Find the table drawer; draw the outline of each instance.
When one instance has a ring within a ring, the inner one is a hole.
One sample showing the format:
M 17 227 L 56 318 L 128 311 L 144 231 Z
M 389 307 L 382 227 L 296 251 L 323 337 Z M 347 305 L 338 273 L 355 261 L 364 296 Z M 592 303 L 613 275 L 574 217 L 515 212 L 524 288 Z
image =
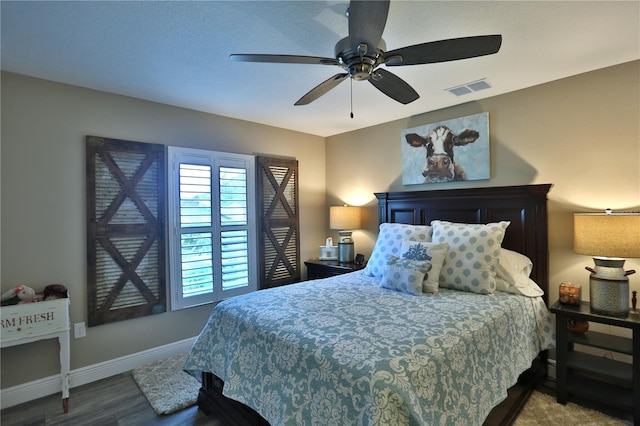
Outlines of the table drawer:
M 69 312 L 69 306 L 70 300 L 66 298 L 32 303 L 6 306 L 0 307 L 0 316 L 2 332 L 0 341 L 4 344 L 15 340 L 34 337 L 43 335 L 65 331 L 70 329 Z

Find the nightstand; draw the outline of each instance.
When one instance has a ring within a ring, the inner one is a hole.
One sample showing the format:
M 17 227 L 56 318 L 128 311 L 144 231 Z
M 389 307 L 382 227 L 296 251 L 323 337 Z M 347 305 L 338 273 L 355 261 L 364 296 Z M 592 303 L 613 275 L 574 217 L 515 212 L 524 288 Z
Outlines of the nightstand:
M 354 263 L 342 263 L 336 260 L 326 260 L 312 259 L 304 262 L 307 268 L 307 280 L 325 278 L 359 270 L 364 268 L 365 264 L 359 265 L 359 266 Z
M 557 403 L 566 403 L 569 395 L 573 395 L 614 407 L 633 414 L 634 424 L 640 425 L 640 388 L 640 317 L 631 315 L 622 318 L 592 313 L 588 302 L 583 302 L 579 305 L 566 305 L 556 302 L 550 309 L 556 316 L 557 363 L 556 372 Z M 568 332 L 566 319 L 583 320 L 632 330 L 632 339 L 591 331 L 580 333 Z M 598 348 L 617 353 L 631 355 L 632 364 L 574 351 L 574 344 L 578 344 Z

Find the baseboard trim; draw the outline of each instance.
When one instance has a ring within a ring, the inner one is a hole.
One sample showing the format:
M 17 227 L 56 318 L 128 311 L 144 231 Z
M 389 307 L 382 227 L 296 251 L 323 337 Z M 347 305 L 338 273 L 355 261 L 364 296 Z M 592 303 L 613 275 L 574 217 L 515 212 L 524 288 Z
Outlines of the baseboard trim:
M 189 351 L 197 337 L 187 339 L 99 363 L 70 371 L 70 389 L 76 387 L 132 370 L 151 362 Z M 1 390 L 0 408 L 4 409 L 50 395 L 61 392 L 61 375 L 56 375 L 33 381 Z M 69 400 L 73 401 L 73 392 L 71 391 Z

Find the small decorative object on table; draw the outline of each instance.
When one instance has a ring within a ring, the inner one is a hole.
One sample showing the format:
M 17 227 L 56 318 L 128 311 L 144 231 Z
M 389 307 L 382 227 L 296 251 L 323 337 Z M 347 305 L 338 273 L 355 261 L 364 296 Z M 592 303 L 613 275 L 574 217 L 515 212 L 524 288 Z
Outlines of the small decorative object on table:
M 61 284 L 52 284 L 46 286 L 43 293 L 37 292 L 31 287 L 24 285 L 14 287 L 2 293 L 1 298 L 0 296 L 2 306 L 7 306 L 19 304 L 23 304 L 40 302 L 44 300 L 50 300 L 68 297 L 66 287 Z
M 571 318 L 567 318 L 567 327 L 570 332 L 577 333 L 584 333 L 589 330 L 589 325 L 588 321 L 583 320 L 579 320 Z
M 319 260 L 338 260 L 338 247 L 332 245 L 333 241 L 332 242 L 332 237 L 328 237 L 326 240 L 325 246 L 320 246 L 320 255 Z
M 640 313 L 637 309 L 636 307 L 637 301 L 637 291 L 633 290 L 635 291 L 632 291 L 632 309 L 630 312 L 630 314 L 636 316 L 640 315 Z
M 31 303 L 41 301 L 45 298 L 41 295 L 36 293 L 34 289 L 28 286 L 24 285 L 19 285 L 21 286 L 14 287 L 4 292 L 1 296 L 1 300 L 2 306 Z
M 578 284 L 574 284 L 570 282 L 561 283 L 559 290 L 559 299 L 560 303 L 572 305 L 580 305 L 581 301 L 581 286 Z

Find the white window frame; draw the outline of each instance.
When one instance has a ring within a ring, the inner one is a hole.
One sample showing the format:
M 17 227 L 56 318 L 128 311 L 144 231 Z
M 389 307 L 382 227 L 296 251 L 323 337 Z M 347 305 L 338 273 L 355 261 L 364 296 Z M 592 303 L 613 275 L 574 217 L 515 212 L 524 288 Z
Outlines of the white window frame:
M 255 167 L 255 157 L 250 155 L 168 146 L 168 215 L 169 279 L 170 307 L 173 311 L 215 302 L 231 297 L 257 290 L 257 241 Z M 180 164 L 187 164 L 211 166 L 211 222 L 213 262 L 213 292 L 193 296 L 183 297 L 181 246 L 182 227 L 180 221 Z M 220 213 L 219 167 L 244 168 L 247 174 L 247 221 L 246 225 L 232 226 L 221 226 Z M 242 229 L 247 231 L 248 245 L 248 286 L 222 290 L 222 266 L 220 237 L 225 230 Z

